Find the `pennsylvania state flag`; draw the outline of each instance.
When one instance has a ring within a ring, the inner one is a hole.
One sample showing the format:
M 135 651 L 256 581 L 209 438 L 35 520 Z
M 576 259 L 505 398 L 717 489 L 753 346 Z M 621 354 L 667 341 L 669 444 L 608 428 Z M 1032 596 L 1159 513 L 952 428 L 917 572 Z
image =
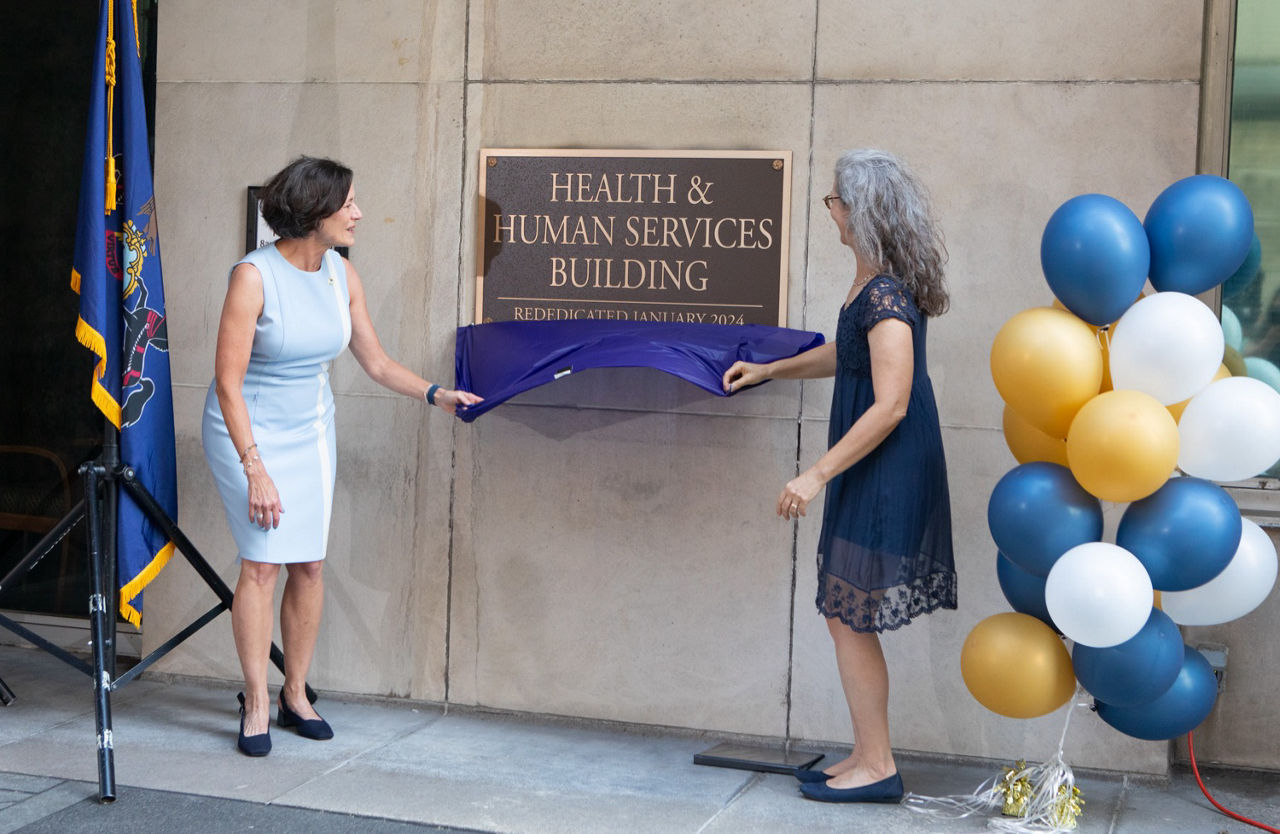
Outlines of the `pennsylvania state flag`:
M 135 470 L 138 480 L 175 521 L 177 508 L 175 442 L 165 309 L 134 4 L 129 0 L 103 0 L 102 4 L 81 187 L 71 285 L 80 295 L 80 313 L 75 336 L 98 357 L 91 385 L 91 400 L 120 432 L 121 461 Z M 120 583 L 120 615 L 140 627 L 143 589 L 171 557 L 174 545 L 138 508 L 126 491 L 120 492 L 117 522 L 117 573 Z

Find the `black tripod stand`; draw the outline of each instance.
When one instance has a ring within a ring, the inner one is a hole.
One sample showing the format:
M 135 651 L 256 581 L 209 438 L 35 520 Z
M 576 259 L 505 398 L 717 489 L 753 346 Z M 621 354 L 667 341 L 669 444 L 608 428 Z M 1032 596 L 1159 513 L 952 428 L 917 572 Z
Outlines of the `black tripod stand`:
M 84 497 L 0 581 L 0 594 L 35 567 L 82 519 L 87 519 L 91 590 L 89 606 L 92 653 L 92 665 L 0 613 L 0 625 L 93 679 L 100 802 L 110 802 L 115 800 L 115 783 L 110 694 L 138 677 L 141 673 L 233 605 L 233 593 L 145 487 L 136 478 L 132 468 L 120 462 L 117 430 L 108 422 L 102 456 L 81 466 L 79 472 L 84 481 Z M 116 575 L 116 522 L 120 487 L 126 491 L 145 515 L 159 527 L 219 599 L 217 604 L 150 653 L 124 674 L 116 678 L 116 616 L 119 586 Z M 284 669 L 284 654 L 273 642 L 269 658 L 280 671 Z M 15 700 L 15 694 L 0 679 L 0 703 L 7 706 Z M 307 696 L 313 702 L 316 696 L 308 685 Z

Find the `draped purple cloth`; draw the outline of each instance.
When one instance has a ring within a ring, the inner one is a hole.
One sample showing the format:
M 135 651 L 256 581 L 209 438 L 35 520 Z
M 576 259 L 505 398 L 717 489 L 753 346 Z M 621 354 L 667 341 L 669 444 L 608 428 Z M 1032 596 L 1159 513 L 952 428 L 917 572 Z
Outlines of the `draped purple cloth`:
M 795 355 L 824 343 L 822 334 L 763 325 L 680 324 L 605 320 L 573 320 L 541 322 L 507 321 L 461 327 L 457 332 L 455 361 L 456 387 L 484 397 L 484 402 L 458 412 L 461 419 L 468 422 L 516 395 L 565 375 L 593 368 L 626 367 L 649 367 L 670 373 L 718 396 L 726 396 L 720 384 L 724 373 L 735 361 L 769 362 Z

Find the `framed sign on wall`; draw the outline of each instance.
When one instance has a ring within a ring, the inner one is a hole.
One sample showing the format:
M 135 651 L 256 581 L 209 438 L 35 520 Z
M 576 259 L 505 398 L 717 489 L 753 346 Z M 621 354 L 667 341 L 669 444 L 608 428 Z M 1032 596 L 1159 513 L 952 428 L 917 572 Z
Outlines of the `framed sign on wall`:
M 593 319 L 786 326 L 791 159 L 790 151 L 758 151 L 482 149 L 480 153 L 475 321 Z
M 261 200 L 260 193 L 263 186 L 247 186 L 246 216 L 246 227 L 245 252 L 251 252 L 279 238 L 264 219 L 261 212 Z M 334 247 L 341 256 L 349 258 L 349 247 Z

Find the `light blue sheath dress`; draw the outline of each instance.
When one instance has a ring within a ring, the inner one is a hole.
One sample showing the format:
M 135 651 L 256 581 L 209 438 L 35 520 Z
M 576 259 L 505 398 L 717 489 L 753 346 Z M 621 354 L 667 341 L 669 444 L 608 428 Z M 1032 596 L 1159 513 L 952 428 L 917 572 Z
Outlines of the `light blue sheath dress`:
M 281 564 L 325 559 L 336 470 L 334 404 L 329 382 L 329 363 L 347 347 L 351 335 L 350 304 L 345 265 L 336 251 L 326 251 L 320 271 L 308 273 L 291 265 L 271 243 L 247 255 L 241 262 L 257 267 L 263 282 L 263 311 L 257 321 L 251 355 L 242 388 L 258 452 L 277 489 L 284 510 L 278 528 L 265 530 L 249 520 L 247 480 L 237 451 L 229 435 L 216 394 L 216 382 L 208 389 L 202 423 L 203 448 L 221 496 L 240 559 Z

